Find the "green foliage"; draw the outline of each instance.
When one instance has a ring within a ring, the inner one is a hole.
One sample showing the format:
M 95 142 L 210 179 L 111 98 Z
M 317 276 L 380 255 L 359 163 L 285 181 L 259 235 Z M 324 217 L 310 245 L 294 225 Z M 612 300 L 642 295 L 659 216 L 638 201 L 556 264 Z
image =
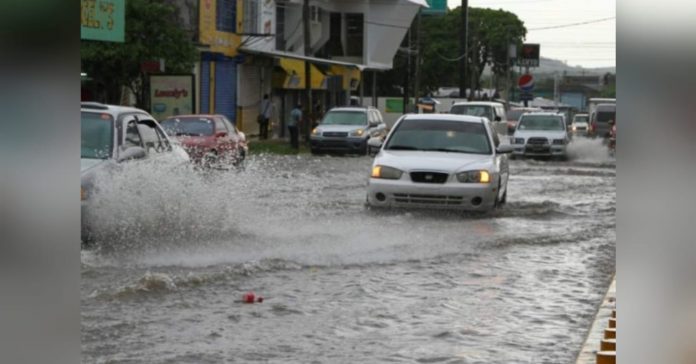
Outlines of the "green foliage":
M 504 76 L 507 68 L 507 48 L 510 43 L 518 44 L 518 50 L 527 34 L 524 24 L 515 14 L 507 11 L 479 8 L 469 8 L 468 47 L 469 80 L 468 85 L 479 88 L 481 75 L 486 65 L 490 65 L 496 75 Z M 459 74 L 459 63 L 460 53 L 459 40 L 461 17 L 461 8 L 456 8 L 441 16 L 423 16 L 421 22 L 421 48 L 422 56 L 421 75 L 422 95 L 439 87 L 450 86 L 457 86 Z M 405 55 L 397 55 L 394 64 L 394 69 L 380 76 L 380 83 L 387 82 L 398 85 L 403 85 L 405 66 Z M 390 93 L 383 87 L 380 91 Z M 414 41 L 413 48 L 415 48 L 415 36 Z
M 166 73 L 190 73 L 197 54 L 191 35 L 181 27 L 177 8 L 161 0 L 126 0 L 126 8 L 125 43 L 104 42 L 85 40 L 81 40 L 81 67 L 94 81 L 100 92 L 98 98 L 103 102 L 115 103 L 119 101 L 120 90 L 122 86 L 129 87 L 136 95 L 139 107 L 145 107 L 146 102 L 145 85 L 147 75 L 141 72 L 141 62 L 165 59 Z

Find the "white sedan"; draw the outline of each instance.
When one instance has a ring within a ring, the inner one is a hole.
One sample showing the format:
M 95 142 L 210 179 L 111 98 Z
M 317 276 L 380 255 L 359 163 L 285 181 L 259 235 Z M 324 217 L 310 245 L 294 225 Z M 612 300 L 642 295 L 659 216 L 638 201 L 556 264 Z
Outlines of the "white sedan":
M 380 149 L 373 163 L 367 190 L 367 205 L 375 207 L 418 207 L 481 211 L 486 211 L 505 203 L 509 173 L 507 153 L 512 151 L 511 145 L 501 145 L 487 118 L 464 115 L 430 114 L 410 114 L 399 119 L 384 142 L 376 137 L 369 140 L 371 149 Z

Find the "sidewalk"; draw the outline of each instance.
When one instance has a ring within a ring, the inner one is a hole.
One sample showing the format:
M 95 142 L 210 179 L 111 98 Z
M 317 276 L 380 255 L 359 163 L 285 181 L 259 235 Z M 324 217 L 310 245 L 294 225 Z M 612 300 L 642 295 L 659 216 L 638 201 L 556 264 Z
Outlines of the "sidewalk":
M 593 324 L 590 330 L 583 346 L 576 360 L 576 364 L 588 364 L 613 363 L 612 358 L 616 357 L 610 353 L 615 351 L 615 345 L 616 323 L 615 318 L 609 322 L 616 307 L 616 277 L 614 276 L 611 284 L 598 310 Z M 601 351 L 602 344 L 607 349 L 613 345 L 613 350 Z M 604 344 L 601 343 L 605 339 L 605 335 L 609 336 L 614 335 L 613 339 L 605 340 Z M 603 352 L 598 358 L 598 352 Z M 611 328 L 612 324 L 615 327 Z

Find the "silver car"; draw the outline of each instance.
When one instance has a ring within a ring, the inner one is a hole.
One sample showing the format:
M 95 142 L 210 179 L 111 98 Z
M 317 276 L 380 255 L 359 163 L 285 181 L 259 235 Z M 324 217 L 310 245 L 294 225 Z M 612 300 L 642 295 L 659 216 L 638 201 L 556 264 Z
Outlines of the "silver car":
M 367 142 L 369 138 L 386 136 L 387 131 L 387 127 L 382 118 L 381 114 L 376 108 L 370 107 L 340 107 L 332 109 L 325 114 L 321 122 L 317 127 L 313 129 L 310 137 L 311 147 L 311 152 L 315 154 L 327 151 L 366 154 L 368 149 Z
M 555 157 L 563 159 L 567 158 L 567 146 L 570 139 L 567 130 L 564 116 L 556 113 L 529 113 L 521 116 L 516 129 L 511 139 L 511 143 L 514 148 L 513 153 L 513 157 Z
M 380 138 L 370 139 L 370 146 L 380 149 L 373 163 L 367 189 L 367 205 L 377 207 L 418 207 L 481 211 L 489 210 L 506 202 L 509 173 L 507 154 L 512 150 L 510 145 L 499 145 L 499 141 L 487 118 L 465 115 L 427 114 L 408 114 L 398 121 L 383 144 Z
M 90 221 L 90 197 L 98 188 L 95 183 L 97 173 L 113 171 L 120 163 L 131 160 L 139 160 L 160 158 L 183 164 L 189 162 L 189 157 L 185 150 L 176 142 L 170 139 L 153 117 L 146 112 L 140 109 L 89 102 L 81 104 L 81 186 L 82 242 L 90 241 L 92 228 Z

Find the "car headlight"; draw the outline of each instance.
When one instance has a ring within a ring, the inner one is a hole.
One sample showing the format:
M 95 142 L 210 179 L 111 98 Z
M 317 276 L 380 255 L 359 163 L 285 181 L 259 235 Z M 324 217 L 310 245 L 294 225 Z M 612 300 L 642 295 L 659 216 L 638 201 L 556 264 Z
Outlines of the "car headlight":
M 359 129 L 352 131 L 350 134 L 350 136 L 358 136 L 358 137 L 363 135 L 364 133 L 364 129 Z
M 564 139 L 554 139 L 553 142 L 554 145 L 564 145 L 566 144 L 566 140 Z
M 524 144 L 525 142 L 524 138 L 515 138 L 514 137 L 512 145 L 513 144 Z
M 319 128 L 314 128 L 311 133 L 311 135 L 316 136 L 320 135 L 321 131 L 320 132 Z
M 400 179 L 403 173 L 404 172 L 400 170 L 392 167 L 377 165 L 372 168 L 371 178 L 392 179 Z
M 83 201 L 87 199 L 87 192 L 85 188 L 83 187 L 81 187 L 80 196 L 81 197 L 81 201 Z
M 576 126 L 572 126 L 572 130 L 575 131 L 577 130 L 577 127 Z
M 474 171 L 468 171 L 457 173 L 456 176 L 459 182 L 466 183 L 490 183 L 491 180 L 489 171 L 484 170 L 478 170 Z

